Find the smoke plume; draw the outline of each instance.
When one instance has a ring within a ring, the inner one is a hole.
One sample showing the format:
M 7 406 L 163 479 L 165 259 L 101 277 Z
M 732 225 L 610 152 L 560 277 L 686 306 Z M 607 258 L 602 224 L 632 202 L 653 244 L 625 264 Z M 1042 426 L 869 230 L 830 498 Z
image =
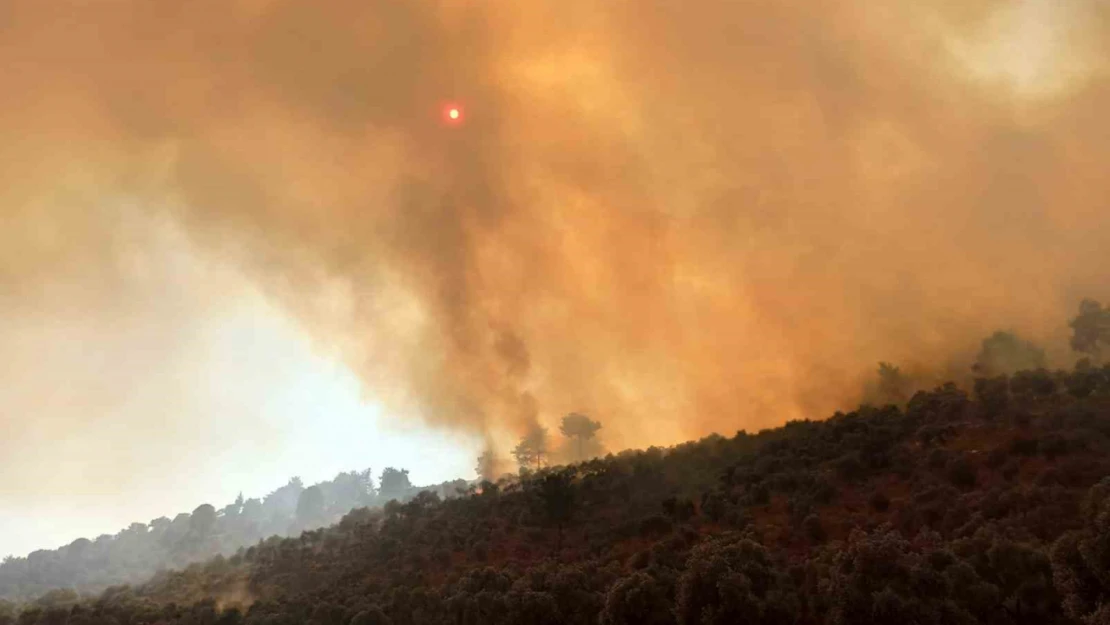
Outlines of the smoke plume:
M 1098 0 L 945 2 L 833 0 L 561 0 L 309 0 L 73 1 L 9 0 L 0 5 L 0 72 L 2 76 L 0 284 L 7 317 L 50 306 L 104 312 L 130 306 L 125 251 L 158 244 L 143 229 L 127 230 L 120 202 L 181 228 L 206 257 L 239 267 L 326 348 L 336 350 L 396 416 L 490 435 L 504 456 L 513 437 L 576 410 L 603 421 L 608 448 L 667 443 L 712 432 L 766 427 L 797 417 L 821 417 L 856 400 L 879 360 L 930 371 L 972 361 L 981 339 L 1002 326 L 1042 344 L 1059 344 L 1079 299 L 1110 292 L 1110 180 L 1103 171 L 1110 158 L 1110 11 Z M 463 107 L 463 123 L 443 123 L 447 102 Z M 69 284 L 57 298 L 43 285 Z

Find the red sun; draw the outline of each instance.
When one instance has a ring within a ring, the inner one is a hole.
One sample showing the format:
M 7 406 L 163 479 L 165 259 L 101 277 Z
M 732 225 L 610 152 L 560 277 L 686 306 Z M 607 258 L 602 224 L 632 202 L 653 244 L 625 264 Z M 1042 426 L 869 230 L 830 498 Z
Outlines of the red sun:
M 453 126 L 460 125 L 464 119 L 464 112 L 462 106 L 460 105 L 452 103 L 450 104 L 446 104 L 443 108 L 442 115 L 444 123 Z

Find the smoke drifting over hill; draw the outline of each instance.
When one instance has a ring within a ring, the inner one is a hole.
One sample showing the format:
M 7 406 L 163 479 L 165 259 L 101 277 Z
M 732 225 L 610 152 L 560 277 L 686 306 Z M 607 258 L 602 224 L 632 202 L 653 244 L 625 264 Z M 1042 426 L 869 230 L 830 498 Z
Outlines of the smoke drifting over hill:
M 822 415 L 854 401 L 879 360 L 928 371 L 969 363 L 982 337 L 1005 325 L 1038 342 L 1058 342 L 1080 297 L 1108 293 L 1110 132 L 1110 17 L 1104 3 L 1079 1 L 1050 3 L 960 2 L 771 1 L 613 2 L 242 0 L 55 2 L 12 0 L 0 6 L 0 68 L 3 73 L 0 268 L 7 317 L 54 305 L 157 320 L 164 313 L 131 303 L 125 250 L 158 245 L 145 227 L 126 230 L 122 201 L 177 223 L 208 258 L 240 266 L 323 345 L 337 349 L 395 415 L 484 432 L 501 441 L 576 409 L 603 419 L 609 448 L 656 443 Z M 441 106 L 463 102 L 465 123 L 442 124 Z M 59 302 L 41 285 L 70 284 Z

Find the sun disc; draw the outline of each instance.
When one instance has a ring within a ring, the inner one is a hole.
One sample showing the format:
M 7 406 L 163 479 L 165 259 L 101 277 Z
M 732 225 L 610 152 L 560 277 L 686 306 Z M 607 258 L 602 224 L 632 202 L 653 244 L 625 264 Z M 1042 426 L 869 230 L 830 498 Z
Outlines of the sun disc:
M 443 104 L 440 112 L 442 123 L 453 126 L 460 125 L 464 122 L 465 113 L 463 107 L 456 103 L 452 102 Z

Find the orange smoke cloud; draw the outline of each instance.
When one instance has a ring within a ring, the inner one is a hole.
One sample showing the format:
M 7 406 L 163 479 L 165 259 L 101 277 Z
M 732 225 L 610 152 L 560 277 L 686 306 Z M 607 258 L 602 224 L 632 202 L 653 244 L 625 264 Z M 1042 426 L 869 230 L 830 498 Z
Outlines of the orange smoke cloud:
M 209 255 L 239 263 L 325 345 L 334 346 L 396 415 L 508 437 L 576 409 L 600 419 L 610 448 L 670 442 L 708 433 L 774 425 L 795 417 L 820 417 L 855 400 L 879 360 L 930 369 L 970 358 L 980 337 L 1008 326 L 1038 341 L 1058 340 L 1079 298 L 1107 292 L 1110 185 L 1102 171 L 1110 156 L 1107 10 L 1093 0 L 1054 3 L 1055 30 L 1031 32 L 1009 3 L 830 2 L 617 0 L 613 2 L 246 0 L 51 2 L 15 0 L 0 18 L 0 59 L 6 92 L 0 115 L 4 210 L 18 226 L 2 235 L 2 278 L 14 306 L 34 283 L 75 275 L 97 299 L 111 295 L 116 229 L 95 215 L 114 196 L 137 198 L 151 212 L 168 212 Z M 465 105 L 466 122 L 445 128 L 442 106 L 448 97 Z M 1036 46 L 1036 62 L 1025 66 L 1004 51 Z

